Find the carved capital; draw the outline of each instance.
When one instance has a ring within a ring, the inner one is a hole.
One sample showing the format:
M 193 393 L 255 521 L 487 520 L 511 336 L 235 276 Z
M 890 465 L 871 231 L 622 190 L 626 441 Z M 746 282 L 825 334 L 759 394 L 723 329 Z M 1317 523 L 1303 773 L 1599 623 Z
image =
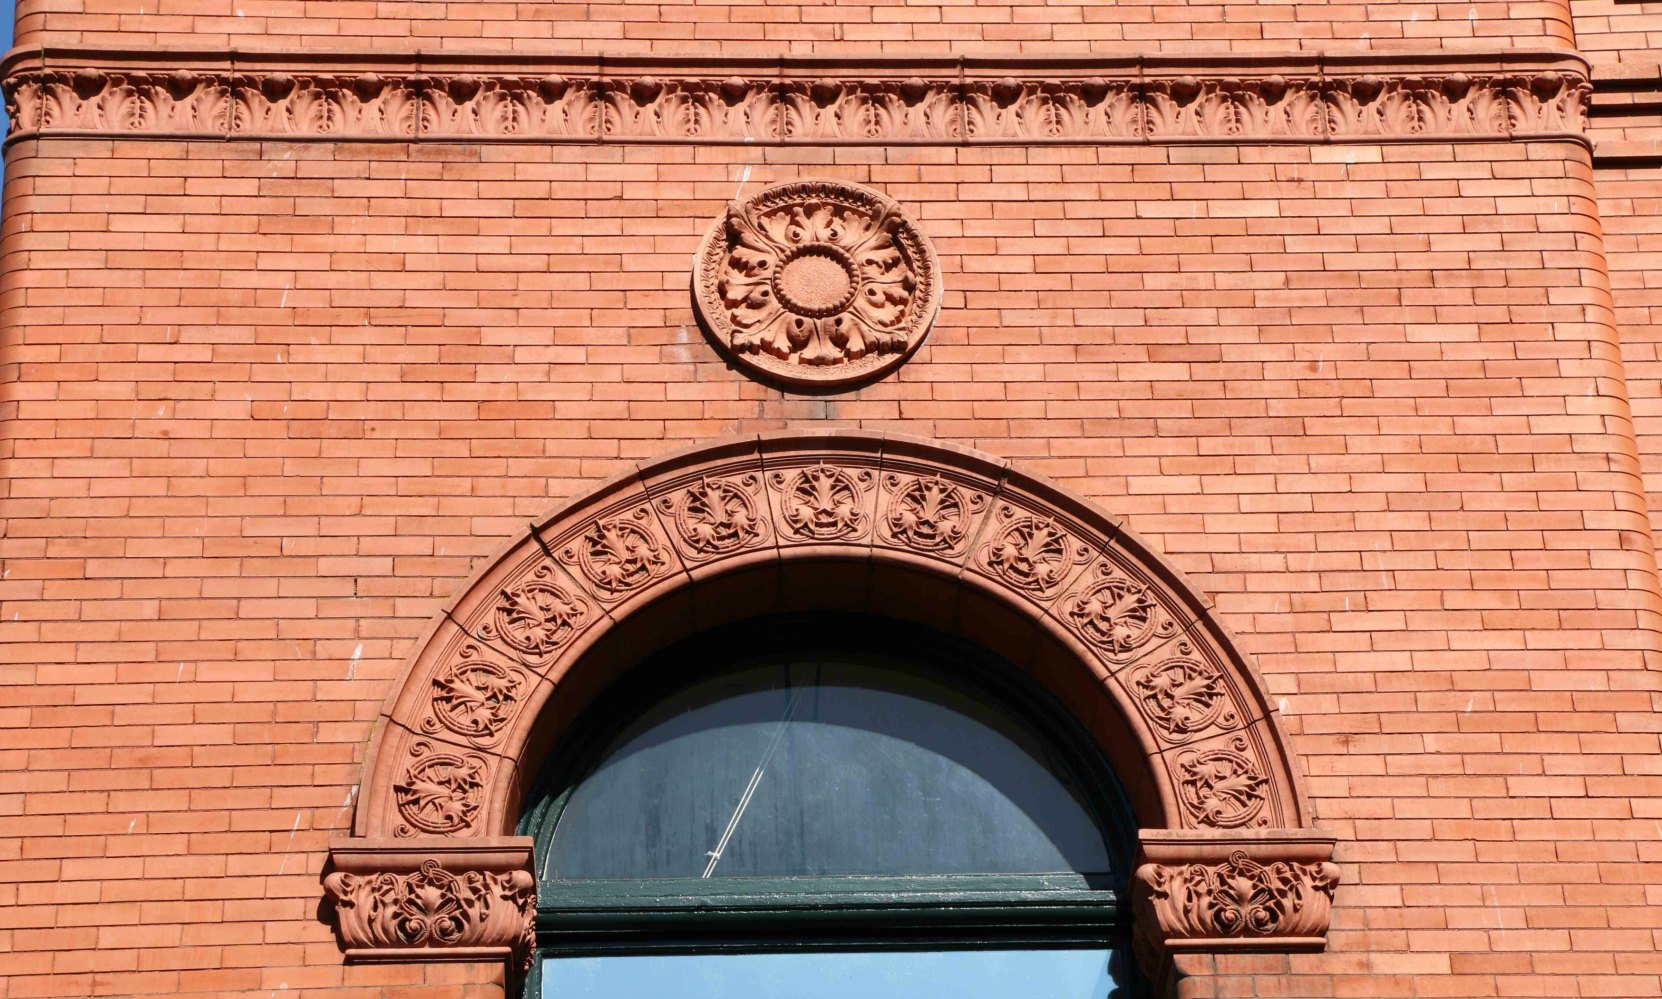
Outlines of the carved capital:
M 333 912 L 342 948 L 349 961 L 509 960 L 523 970 L 533 953 L 536 888 L 530 838 L 504 837 L 467 841 L 448 839 L 343 839 L 331 843 L 331 868 L 323 883 L 326 901 Z
M 1331 861 L 1335 839 L 1305 830 L 1273 830 L 1237 835 L 1145 829 L 1132 887 L 1135 916 L 1135 948 L 1147 976 L 1158 981 L 1174 953 L 1189 951 L 1271 950 L 1278 951 L 1323 950 L 1339 871 Z

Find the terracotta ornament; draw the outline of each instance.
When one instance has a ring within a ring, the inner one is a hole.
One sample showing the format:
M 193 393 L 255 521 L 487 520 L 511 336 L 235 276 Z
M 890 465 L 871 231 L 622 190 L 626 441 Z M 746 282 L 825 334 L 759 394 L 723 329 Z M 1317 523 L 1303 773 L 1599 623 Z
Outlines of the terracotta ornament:
M 864 381 L 893 369 L 921 343 L 940 305 L 939 265 L 928 241 L 895 201 L 866 188 L 839 181 L 814 180 L 778 184 L 728 208 L 705 238 L 694 265 L 694 299 L 700 315 L 716 341 L 736 364 L 785 383 L 831 386 Z

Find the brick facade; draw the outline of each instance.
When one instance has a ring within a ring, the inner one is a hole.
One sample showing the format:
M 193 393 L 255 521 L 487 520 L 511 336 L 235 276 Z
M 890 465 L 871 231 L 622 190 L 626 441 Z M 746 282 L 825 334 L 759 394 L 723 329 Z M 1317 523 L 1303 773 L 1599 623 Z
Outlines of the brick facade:
M 1592 59 L 1591 144 L 1569 137 L 1301 142 L 790 144 L 418 141 L 17 131 L 6 148 L 0 308 L 0 996 L 500 996 L 497 963 L 347 965 L 319 902 L 329 839 L 349 831 L 377 713 L 427 624 L 494 550 L 551 507 L 640 460 L 734 434 L 827 428 L 899 432 L 982 449 L 1065 485 L 1119 516 L 1206 592 L 1261 672 L 1342 872 L 1325 953 L 1190 956 L 1185 994 L 1214 996 L 1662 996 L 1662 601 L 1655 525 L 1662 509 L 1660 4 L 1628 2 L 956 5 L 363 4 L 345 0 L 145 4 L 21 0 L 18 45 L 166 50 L 444 50 L 692 57 L 1183 56 L 1363 52 L 1388 70 L 1405 53 L 1575 50 Z M 901 202 L 935 244 L 946 293 L 932 333 L 897 372 L 860 389 L 816 395 L 764 385 L 729 365 L 700 332 L 687 291 L 694 249 L 728 201 L 779 181 L 824 177 L 862 183 Z

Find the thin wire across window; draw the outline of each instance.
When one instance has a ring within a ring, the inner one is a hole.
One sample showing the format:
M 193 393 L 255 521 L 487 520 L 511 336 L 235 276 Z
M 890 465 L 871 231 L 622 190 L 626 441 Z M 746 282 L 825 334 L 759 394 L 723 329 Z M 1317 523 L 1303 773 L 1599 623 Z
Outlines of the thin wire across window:
M 938 674 L 878 655 L 840 653 L 755 659 L 686 687 L 649 708 L 607 746 L 595 767 L 572 790 L 558 817 L 543 876 L 566 880 L 878 875 L 1101 873 L 1110 869 L 1102 831 L 1065 768 L 1050 757 L 1049 742 L 979 691 L 949 683 Z

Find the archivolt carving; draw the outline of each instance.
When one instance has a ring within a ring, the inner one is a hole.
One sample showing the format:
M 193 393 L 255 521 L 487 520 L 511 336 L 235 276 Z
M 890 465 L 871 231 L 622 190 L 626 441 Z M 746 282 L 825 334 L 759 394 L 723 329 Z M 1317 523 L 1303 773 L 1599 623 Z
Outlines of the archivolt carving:
M 546 665 L 590 617 L 587 605 L 558 582 L 551 567 L 543 564 L 535 569 L 528 580 L 503 588 L 500 592 L 490 621 L 480 628 L 480 638 L 503 643 L 523 662 L 534 667 Z
M 421 722 L 420 729 L 429 734 L 452 733 L 475 745 L 484 746 L 494 741 L 512 718 L 531 681 L 525 671 L 485 659 L 477 645 L 468 644 L 457 660 L 445 666 L 433 682 L 431 710 Z
M 1134 581 L 1106 566 L 1097 574 L 1102 577 L 1068 600 L 1065 612 L 1068 620 L 1087 641 L 1100 650 L 1109 661 L 1117 665 L 1132 662 L 1153 642 L 1169 638 L 1177 633 L 1179 625 L 1159 604 L 1156 596 L 1149 586 Z
M 1131 675 L 1131 688 L 1145 716 L 1165 740 L 1176 743 L 1185 742 L 1212 729 L 1232 729 L 1240 723 L 1240 717 L 1221 670 L 1195 655 L 1191 642 L 1178 642 L 1173 656 L 1136 668 Z
M 1177 757 L 1180 777 L 1181 801 L 1196 826 L 1225 829 L 1269 825 L 1268 817 L 1263 814 L 1267 800 L 1266 785 L 1271 783 L 1250 754 L 1250 746 L 1246 738 L 1238 736 L 1229 741 L 1228 746 L 1184 752 Z
M 446 72 L 418 71 L 415 58 L 377 60 L 380 72 L 341 73 L 295 61 L 265 72 L 211 67 L 173 71 L 125 67 L 134 57 L 122 52 L 81 52 L 88 65 L 49 66 L 39 51 L 14 54 L 5 84 L 13 134 L 59 131 L 130 131 L 241 136 L 411 137 L 476 141 L 534 138 L 590 142 L 929 143 L 1240 141 L 1375 141 L 1382 137 L 1466 140 L 1529 136 L 1579 137 L 1585 126 L 1591 91 L 1582 62 L 1567 56 L 1538 56 L 1535 68 L 1516 68 L 1528 58 L 1471 53 L 1460 73 L 1397 55 L 1397 70 L 1349 69 L 1341 57 L 1315 61 L 1226 60 L 1210 73 L 1179 65 L 1102 63 L 1102 75 L 987 61 L 970 74 L 912 75 L 903 64 L 872 64 L 831 79 L 799 75 L 809 68 L 784 64 L 784 75 L 753 75 L 748 65 L 716 61 L 620 76 L 568 60 L 529 61 L 511 71 L 424 56 L 423 65 L 448 65 Z
M 481 805 L 488 775 L 488 765 L 484 757 L 473 753 L 440 752 L 429 741 L 418 739 L 411 743 L 410 759 L 402 779 L 393 787 L 399 812 L 405 821 L 394 830 L 397 836 L 411 836 L 423 833 L 440 835 L 460 832 L 471 827 Z
M 1133 885 L 1137 946 L 1152 977 L 1161 952 L 1182 949 L 1224 949 L 1234 945 L 1272 945 L 1280 949 L 1319 949 L 1327 931 L 1339 870 L 1330 860 L 1332 841 L 1271 838 L 1188 842 L 1159 839 L 1145 845 L 1145 856 L 1152 861 L 1138 868 Z M 1205 857 L 1197 862 L 1172 862 L 1181 856 Z M 1227 857 L 1208 858 L 1226 850 Z
M 484 844 L 515 826 L 522 781 L 538 770 L 536 726 L 566 708 L 561 691 L 607 682 L 597 671 L 628 668 L 631 644 L 651 640 L 661 607 L 692 628 L 705 610 L 731 611 L 734 598 L 859 609 L 903 617 L 952 593 L 962 604 L 921 619 L 941 626 L 1010 631 L 1023 650 L 1038 637 L 1053 654 L 1042 669 L 1084 671 L 1067 687 L 1124 769 L 1144 832 L 1178 838 L 1158 862 L 1174 871 L 1226 861 L 1194 846 L 1227 838 L 1268 874 L 1237 863 L 1225 873 L 1161 874 L 1161 899 L 1205 897 L 1204 918 L 1221 933 L 1305 932 L 1318 901 L 1283 876 L 1278 845 L 1309 821 L 1269 703 L 1243 657 L 1209 617 L 1203 600 L 1135 536 L 1085 503 L 990 456 L 898 436 L 838 431 L 815 435 L 763 435 L 645 464 L 529 530 L 469 585 L 416 655 L 377 730 L 354 828 L 358 843 L 405 844 L 406 857 L 439 843 Z M 476 921 L 467 892 L 428 870 L 415 888 L 335 879 L 331 896 L 385 915 L 348 934 L 363 948 L 442 947 Z M 825 578 L 821 589 L 787 582 Z
M 1042 599 L 1054 595 L 1076 568 L 1089 560 L 1093 554 L 1091 549 L 1072 536 L 1062 524 L 1050 517 L 1025 513 L 1010 505 L 1000 505 L 996 515 L 997 525 L 991 537 L 983 546 L 978 558 L 981 566 L 993 576 L 1030 595 Z

